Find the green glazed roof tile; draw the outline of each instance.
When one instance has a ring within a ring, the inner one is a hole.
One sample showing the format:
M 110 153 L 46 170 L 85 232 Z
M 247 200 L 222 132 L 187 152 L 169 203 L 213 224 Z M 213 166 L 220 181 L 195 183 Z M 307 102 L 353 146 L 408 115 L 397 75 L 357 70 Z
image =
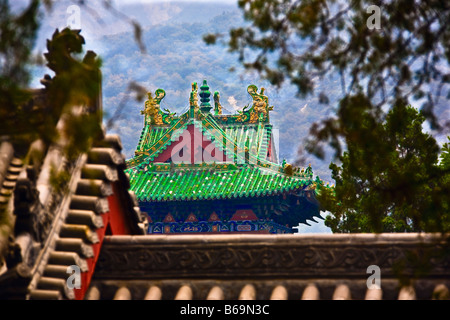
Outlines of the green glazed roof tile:
M 239 123 L 236 119 L 228 122 L 225 115 L 215 116 L 209 113 L 205 114 L 199 112 L 198 116 L 193 117 L 187 112 L 175 118 L 167 125 L 152 125 L 146 122 L 140 136 L 135 156 L 127 161 L 127 171 L 130 176 L 130 189 L 134 191 L 139 201 L 161 201 L 219 199 L 268 195 L 302 189 L 314 184 L 313 176 L 311 167 L 302 172 L 294 171 L 292 176 L 284 175 L 284 169 L 281 165 L 271 162 L 266 158 L 272 133 L 272 126 L 269 122 Z M 190 125 L 194 125 L 206 137 L 213 142 L 217 149 L 225 153 L 232 162 L 226 163 L 181 164 L 171 163 L 154 163 L 155 158 L 169 147 Z M 227 155 L 227 148 L 231 143 L 233 155 Z M 236 147 L 238 151 L 235 158 L 234 151 Z M 245 148 L 249 151 L 246 155 Z
M 302 189 L 314 183 L 313 179 L 290 176 L 280 173 L 269 173 L 257 166 L 241 165 L 226 171 L 215 170 L 215 164 L 192 167 L 189 171 L 172 170 L 167 164 L 157 163 L 149 164 L 150 169 L 146 171 L 134 169 L 127 169 L 130 175 L 131 190 L 134 191 L 140 201 L 165 201 L 211 199 L 217 199 L 234 198 L 250 196 L 261 196 L 269 194 L 273 194 Z M 160 171 L 152 170 L 153 166 L 160 166 Z M 164 168 L 168 168 L 165 172 Z

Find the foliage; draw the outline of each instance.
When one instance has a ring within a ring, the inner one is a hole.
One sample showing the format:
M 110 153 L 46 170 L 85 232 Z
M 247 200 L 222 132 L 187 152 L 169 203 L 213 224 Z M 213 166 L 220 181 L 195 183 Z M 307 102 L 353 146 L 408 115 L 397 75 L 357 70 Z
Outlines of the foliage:
M 0 0 L 0 124 L 0 137 L 6 133 L 26 132 L 31 125 L 29 114 L 33 109 L 23 104 L 30 99 L 30 93 L 26 88 L 30 80 L 29 73 L 29 63 L 32 59 L 31 48 L 33 47 L 39 25 L 37 15 L 39 5 L 39 1 L 34 0 L 19 14 L 15 15 L 10 12 L 10 7 L 7 0 Z M 7 211 L 7 207 L 3 205 L 0 209 L 0 247 L 3 247 L 2 238 L 10 232 L 10 228 L 13 221 Z M 18 147 L 16 152 L 20 152 L 22 148 Z
M 58 171 L 53 164 L 52 166 L 51 164 L 49 178 L 49 183 L 52 187 L 54 193 L 58 194 L 62 192 L 66 193 L 69 191 L 68 188 L 68 181 L 69 183 L 71 177 L 68 171 L 62 170 Z
M 100 97 L 101 87 L 100 61 L 94 52 L 88 51 L 83 55 L 84 38 L 80 34 L 80 30 L 71 30 L 67 28 L 61 31 L 56 30 L 51 39 L 47 41 L 47 67 L 54 72 L 54 76 L 45 75 L 41 82 L 45 85 L 45 89 L 29 89 L 33 68 L 43 63 L 39 54 L 34 55 L 35 43 L 42 18 L 41 3 L 48 10 L 52 9 L 54 3 L 50 0 L 34 0 L 26 1 L 25 8 L 21 8 L 22 3 L 11 5 L 8 0 L 0 0 L 0 138 L 13 143 L 15 157 L 21 157 L 25 166 L 29 169 L 34 165 L 35 172 L 27 170 L 30 180 L 34 179 L 45 148 L 51 145 L 63 147 L 66 162 L 61 169 L 56 169 L 55 165 L 50 163 L 49 183 L 55 193 L 68 192 L 67 185 L 70 179 L 70 167 L 81 152 L 86 152 L 101 133 L 102 114 Z M 0 247 L 5 247 L 4 237 L 11 233 L 14 221 L 7 205 L 2 205 L 0 209 Z M 141 31 L 139 24 L 133 22 L 135 37 L 141 49 L 145 49 L 140 41 Z M 39 150 L 30 148 L 31 143 L 39 141 Z M 83 6 L 85 2 L 79 1 L 79 5 Z
M 66 124 L 63 130 L 63 137 L 66 141 L 66 153 L 70 160 L 80 153 L 87 151 L 93 140 L 100 135 L 101 111 L 97 106 L 100 92 L 101 81 L 100 70 L 100 61 L 93 51 L 88 51 L 82 59 L 77 57 L 82 51 L 84 39 L 80 34 L 80 30 L 71 30 L 67 28 L 60 32 L 56 30 L 51 40 L 46 41 L 48 51 L 45 55 L 48 62 L 47 66 L 56 73 L 53 78 L 47 75 L 42 82 L 46 87 L 46 103 L 51 113 L 44 119 L 57 122 L 63 113 L 65 117 Z M 55 127 L 48 126 L 42 134 L 46 141 L 52 141 L 52 137 L 57 136 L 57 132 L 50 129 Z
M 437 0 L 423 1 L 377 1 L 355 0 L 347 2 L 335 0 L 238 0 L 239 5 L 249 23 L 245 27 L 232 28 L 229 32 L 228 47 L 231 52 L 237 52 L 242 65 L 249 70 L 255 70 L 276 86 L 288 81 L 297 86 L 299 95 L 306 96 L 314 93 L 317 83 L 334 75 L 339 75 L 342 94 L 334 116 L 313 124 L 305 149 L 321 158 L 325 155 L 323 147 L 327 144 L 335 151 L 335 157 L 342 165 L 331 163 L 332 175 L 336 182 L 335 192 L 323 189 L 319 197 L 325 209 L 332 213 L 326 223 L 336 232 L 389 232 L 449 230 L 449 185 L 445 159 L 438 165 L 439 147 L 431 136 L 422 132 L 422 127 L 426 119 L 432 129 L 440 129 L 449 124 L 436 118 L 435 109 L 445 90 L 449 90 L 450 37 L 450 2 Z M 380 29 L 369 28 L 373 5 L 380 9 Z M 205 43 L 215 43 L 220 34 L 215 33 L 204 36 Z M 327 92 L 322 91 L 318 93 L 320 103 L 329 103 Z M 422 105 L 420 114 L 413 107 L 404 107 L 412 101 Z M 445 147 L 442 156 L 447 157 Z
M 101 112 L 99 99 L 101 82 L 100 71 L 100 61 L 94 52 L 89 51 L 82 57 L 84 40 L 79 30 L 64 29 L 55 31 L 51 40 L 47 41 L 47 52 L 45 56 L 48 62 L 47 67 L 54 72 L 54 76 L 45 75 L 42 82 L 46 88 L 38 90 L 29 90 L 30 72 L 31 66 L 35 63 L 32 51 L 37 34 L 38 26 L 40 1 L 33 0 L 22 12 L 16 15 L 11 13 L 8 1 L 0 0 L 0 110 L 0 118 L 2 122 L 0 129 L 0 136 L 5 136 L 14 146 L 15 155 L 22 158 L 26 165 L 34 165 L 35 155 L 29 153 L 31 143 L 39 139 L 45 147 L 53 143 L 61 146 L 70 164 L 82 152 L 87 151 L 94 139 L 98 138 L 101 131 Z M 61 192 L 71 175 L 65 169 L 58 172 L 52 167 L 49 178 L 55 192 Z M 64 126 L 56 125 L 64 117 Z M 6 211 L 2 210 L 0 218 L 7 216 Z
M 450 137 L 448 137 L 449 142 L 445 143 L 442 148 L 440 158 L 440 166 L 443 168 L 441 169 L 450 170 Z
M 29 113 L 33 112 L 32 106 L 24 105 L 30 98 L 30 92 L 26 89 L 30 79 L 29 72 L 29 68 L 32 57 L 31 52 L 36 36 L 39 25 L 37 17 L 39 5 L 39 1 L 32 1 L 29 5 L 21 14 L 13 15 L 10 11 L 8 0 L 0 0 L 0 37 L 1 35 L 0 47 L 0 119 L 2 119 L 2 125 L 0 129 L 0 135 L 8 133 L 20 133 L 27 132 L 34 127 L 33 120 Z
M 443 174 L 440 179 L 443 186 L 441 192 L 447 195 L 443 204 L 442 222 L 446 224 L 441 228 L 445 230 L 450 230 L 450 200 L 448 196 L 450 193 L 450 137 L 446 137 L 448 138 L 448 142 L 444 144 L 441 150 L 440 161 L 439 167 Z
M 0 77 L 0 116 L 2 120 L 0 135 L 7 135 L 15 144 L 17 152 L 27 152 L 29 143 L 39 138 L 48 145 L 54 142 L 61 142 L 61 138 L 66 140 L 65 146 L 68 157 L 72 158 L 81 151 L 86 151 L 90 141 L 96 137 L 99 132 L 101 119 L 101 111 L 92 109 L 98 102 L 101 81 L 100 74 L 100 61 L 92 51 L 88 51 L 85 55 L 81 56 L 84 39 L 77 30 L 64 29 L 55 31 L 51 40 L 47 41 L 47 52 L 44 56 L 48 62 L 47 67 L 55 73 L 53 77 L 46 75 L 42 81 L 46 88 L 42 90 L 32 90 L 28 88 L 30 77 L 30 68 L 35 62 L 31 51 L 34 46 L 40 19 L 39 12 L 41 2 L 34 0 L 23 11 L 16 16 L 10 12 L 10 7 L 8 1 L 0 0 L 0 25 L 1 31 L 0 62 L 2 63 Z M 63 137 L 59 135 L 56 125 L 63 115 L 66 119 L 66 124 L 63 130 Z
M 167 94 L 162 103 L 163 107 L 179 114 L 186 110 L 192 82 L 207 79 L 212 89 L 220 91 L 220 101 L 226 114 L 235 113 L 251 103 L 251 98 L 246 89 L 249 83 L 264 87 L 274 109 L 270 114 L 271 122 L 280 134 L 279 145 L 277 149 L 279 160 L 284 158 L 290 163 L 294 163 L 297 148 L 303 138 L 307 136 L 310 124 L 324 117 L 324 113 L 331 107 L 317 108 L 318 102 L 296 97 L 296 87 L 285 84 L 281 91 L 255 74 L 239 74 L 242 70 L 236 62 L 236 55 L 229 54 L 221 48 L 205 45 L 197 34 L 217 31 L 224 32 L 232 25 L 238 25 L 244 22 L 239 16 L 239 10 L 231 8 L 222 13 L 208 8 L 213 13 L 219 14 L 206 22 L 176 22 L 171 18 L 165 23 L 144 27 L 146 31 L 142 36 L 150 55 L 142 55 L 134 46 L 129 46 L 132 31 L 117 35 L 102 36 L 97 44 L 105 49 L 101 52 L 102 62 L 104 109 L 107 115 L 107 128 L 120 134 L 124 147 L 123 153 L 128 157 L 132 157 L 142 129 L 143 118 L 139 113 L 144 105 L 125 95 L 129 90 L 129 83 L 136 82 L 153 92 L 158 88 L 166 89 Z M 315 173 L 329 182 L 331 177 L 327 162 L 313 158 L 294 164 L 303 167 L 311 163 Z M 339 95 L 333 79 L 327 79 L 320 84 L 334 98 Z M 188 11 L 188 4 L 181 5 L 180 19 L 186 19 L 184 12 Z M 228 72 L 233 65 L 237 72 Z M 299 105 L 305 106 L 300 113 L 298 109 Z M 230 104 L 230 99 L 235 100 L 235 104 Z M 213 8 L 215 4 L 207 4 Z
M 323 188 L 317 198 L 325 209 L 331 212 L 325 223 L 335 232 L 396 232 L 427 231 L 431 232 L 450 231 L 450 211 L 448 195 L 450 191 L 450 172 L 446 164 L 449 160 L 448 151 L 441 154 L 442 159 L 439 164 L 439 148 L 434 138 L 429 134 L 422 132 L 422 126 L 426 118 L 414 108 L 403 104 L 396 104 L 380 124 L 370 112 L 369 102 L 362 97 L 353 102 L 362 107 L 354 109 L 361 121 L 345 124 L 348 131 L 346 143 L 348 148 L 341 158 L 341 166 L 331 163 L 332 175 L 336 182 L 335 190 Z M 341 118 L 346 119 L 355 117 L 342 114 Z
M 398 101 L 404 101 L 411 97 L 423 103 L 422 112 L 434 129 L 440 126 L 432 110 L 438 103 L 442 90 L 449 89 L 450 75 L 447 68 L 450 61 L 450 2 L 437 0 L 417 1 L 352 0 L 347 2 L 334 0 L 239 0 L 238 4 L 249 24 L 243 27 L 233 28 L 229 31 L 228 47 L 231 52 L 237 52 L 242 63 L 248 70 L 256 70 L 273 84 L 280 85 L 287 80 L 297 86 L 300 95 L 312 94 L 318 82 L 334 74 L 340 74 L 343 97 L 363 95 L 372 102 L 372 107 L 376 112 L 384 105 L 392 106 Z M 330 141 L 338 156 L 343 150 L 338 139 L 346 137 L 345 128 L 338 127 L 334 121 L 324 120 L 312 130 L 308 150 L 322 156 L 323 142 Z M 380 29 L 370 29 L 367 22 L 373 18 L 368 8 L 373 5 L 380 7 Z M 204 36 L 206 43 L 215 43 L 220 34 L 211 33 Z M 318 93 L 323 103 L 327 101 L 327 93 L 323 91 Z

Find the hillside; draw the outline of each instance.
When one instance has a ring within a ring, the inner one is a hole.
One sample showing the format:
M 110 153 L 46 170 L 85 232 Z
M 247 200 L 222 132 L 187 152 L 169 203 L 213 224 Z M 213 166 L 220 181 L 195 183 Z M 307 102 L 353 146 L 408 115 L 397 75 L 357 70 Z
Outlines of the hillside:
M 281 88 L 275 88 L 259 78 L 256 74 L 246 73 L 239 65 L 237 56 L 229 53 L 225 45 L 206 46 L 201 38 L 204 34 L 215 32 L 227 34 L 230 28 L 245 23 L 240 12 L 234 4 L 211 2 L 166 2 L 161 3 L 118 5 L 120 12 L 139 22 L 142 28 L 142 39 L 148 53 L 142 53 L 134 40 L 133 31 L 129 21 L 120 18 L 104 8 L 81 7 L 81 17 L 82 33 L 86 40 L 86 49 L 94 50 L 102 58 L 103 88 L 103 105 L 105 113 L 105 125 L 111 118 L 115 118 L 109 132 L 119 134 L 123 143 L 125 156 L 129 158 L 133 155 L 143 124 L 143 118 L 140 114 L 144 103 L 136 101 L 128 89 L 130 83 L 135 82 L 153 92 L 158 88 L 162 88 L 167 92 L 161 106 L 179 114 L 187 109 L 191 83 L 207 79 L 212 92 L 219 90 L 224 113 L 232 113 L 250 103 L 251 99 L 246 90 L 248 85 L 253 84 L 260 88 L 264 87 L 269 98 L 269 103 L 275 107 L 270 115 L 272 124 L 279 133 L 279 144 L 277 148 L 280 161 L 285 158 L 290 164 L 297 160 L 297 152 L 308 134 L 311 124 L 331 114 L 333 105 L 337 100 L 341 90 L 338 79 L 326 79 L 316 88 L 317 92 L 326 91 L 330 99 L 330 105 L 319 104 L 316 97 L 300 98 L 296 96 L 296 88 L 287 84 Z M 45 53 L 44 39 L 50 38 L 55 28 L 63 28 L 67 14 L 66 10 L 72 3 L 68 1 L 57 1 L 41 28 L 36 50 Z M 305 153 L 303 166 L 312 165 L 315 174 L 331 184 L 331 175 L 328 166 L 330 161 L 329 157 L 323 161 Z M 302 227 L 300 232 L 329 232 L 322 222 L 312 227 Z M 44 68 L 35 68 L 34 73 L 34 84 L 38 84 L 44 73 L 49 71 Z
M 142 54 L 135 43 L 131 32 L 126 32 L 100 37 L 101 47 L 106 48 L 101 54 L 103 61 L 103 83 L 104 107 L 107 113 L 106 119 L 112 116 L 116 107 L 124 101 L 129 83 L 135 81 L 152 92 L 158 88 L 163 88 L 166 92 L 166 97 L 163 101 L 162 106 L 178 113 L 182 112 L 187 108 L 191 82 L 207 79 L 212 91 L 220 91 L 222 104 L 226 113 L 232 113 L 250 103 L 251 99 L 245 90 L 250 83 L 265 88 L 274 110 L 271 114 L 271 121 L 280 133 L 279 157 L 293 163 L 297 150 L 308 133 L 310 125 L 330 113 L 332 109 L 318 103 L 316 98 L 300 99 L 296 97 L 296 88 L 288 86 L 278 89 L 259 79 L 257 75 L 244 73 L 238 64 L 236 55 L 229 54 L 224 46 L 206 46 L 202 40 L 202 35 L 211 32 L 227 32 L 229 27 L 241 23 L 238 10 L 230 10 L 221 12 L 207 22 L 169 22 L 144 28 L 143 39 L 149 54 Z M 141 130 L 143 119 L 139 112 L 143 105 L 129 97 L 124 106 L 120 118 L 116 120 L 113 130 L 120 134 L 124 143 L 126 156 L 131 156 Z M 316 173 L 325 179 L 330 180 L 328 163 L 319 161 L 312 156 L 308 156 L 306 165 L 311 162 Z M 339 93 L 340 88 L 337 81 L 329 81 L 321 84 L 331 96 Z M 233 67 L 236 71 L 230 72 Z

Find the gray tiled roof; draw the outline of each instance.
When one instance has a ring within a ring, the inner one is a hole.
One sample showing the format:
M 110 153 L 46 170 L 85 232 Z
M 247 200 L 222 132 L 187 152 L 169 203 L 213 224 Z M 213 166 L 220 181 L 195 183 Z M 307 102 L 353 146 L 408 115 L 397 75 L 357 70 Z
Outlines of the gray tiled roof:
M 434 234 L 319 234 L 315 235 L 222 235 L 112 236 L 105 239 L 92 284 L 86 299 L 160 299 L 164 300 L 181 299 L 195 300 L 224 299 L 228 300 L 249 299 L 265 300 L 272 299 L 292 300 L 307 299 L 345 299 L 378 299 L 389 300 L 449 298 L 450 276 L 450 258 L 443 250 L 450 237 Z M 381 290 L 368 288 L 367 279 L 372 274 L 368 270 L 369 265 L 377 265 L 380 269 Z
M 9 243 L 2 244 L 8 248 L 17 248 L 15 258 L 5 257 L 5 261 L 17 259 L 8 268 L 5 263 L 0 270 L 0 297 L 10 299 L 20 298 L 37 299 L 75 299 L 74 291 L 68 288 L 66 281 L 68 277 L 67 266 L 78 265 L 83 273 L 95 264 L 86 262 L 95 259 L 93 246 L 99 243 L 105 231 L 103 215 L 110 210 L 107 198 L 113 194 L 112 184 L 118 184 L 121 204 L 130 223 L 132 234 L 144 234 L 146 229 L 143 217 L 137 204 L 134 194 L 128 191 L 129 182 L 123 170 L 125 165 L 124 157 L 121 153 L 122 146 L 119 137 L 115 135 L 105 135 L 102 141 L 97 141 L 87 154 L 81 154 L 74 164 L 68 165 L 59 147 L 51 146 L 43 151 L 44 155 L 39 167 L 36 179 L 30 178 L 31 170 L 29 166 L 24 166 L 19 158 L 15 156 L 14 146 L 6 140 L 1 145 L 2 155 L 0 161 L 0 204 L 12 221 Z M 51 165 L 70 174 L 70 179 L 67 183 L 67 191 L 55 192 L 48 180 Z

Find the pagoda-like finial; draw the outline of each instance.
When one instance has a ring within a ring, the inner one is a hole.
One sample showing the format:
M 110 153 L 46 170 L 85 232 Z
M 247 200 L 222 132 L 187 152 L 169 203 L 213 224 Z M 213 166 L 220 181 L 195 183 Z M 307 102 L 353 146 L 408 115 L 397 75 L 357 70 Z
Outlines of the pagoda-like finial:
M 222 113 L 222 107 L 219 100 L 220 98 L 220 93 L 217 91 L 215 91 L 214 94 L 214 102 L 215 106 L 214 111 L 215 109 L 215 115 L 221 115 Z
M 194 118 L 196 113 L 198 109 L 198 105 L 197 88 L 197 82 L 193 82 L 192 85 L 192 89 L 190 95 L 189 101 L 190 109 L 189 113 L 191 118 Z
M 205 113 L 211 112 L 210 111 L 211 107 L 212 109 L 210 102 L 209 103 L 210 99 L 211 92 L 209 91 L 209 87 L 206 80 L 203 80 L 203 83 L 201 87 L 200 88 L 200 99 L 201 103 L 200 106 L 200 110 Z

